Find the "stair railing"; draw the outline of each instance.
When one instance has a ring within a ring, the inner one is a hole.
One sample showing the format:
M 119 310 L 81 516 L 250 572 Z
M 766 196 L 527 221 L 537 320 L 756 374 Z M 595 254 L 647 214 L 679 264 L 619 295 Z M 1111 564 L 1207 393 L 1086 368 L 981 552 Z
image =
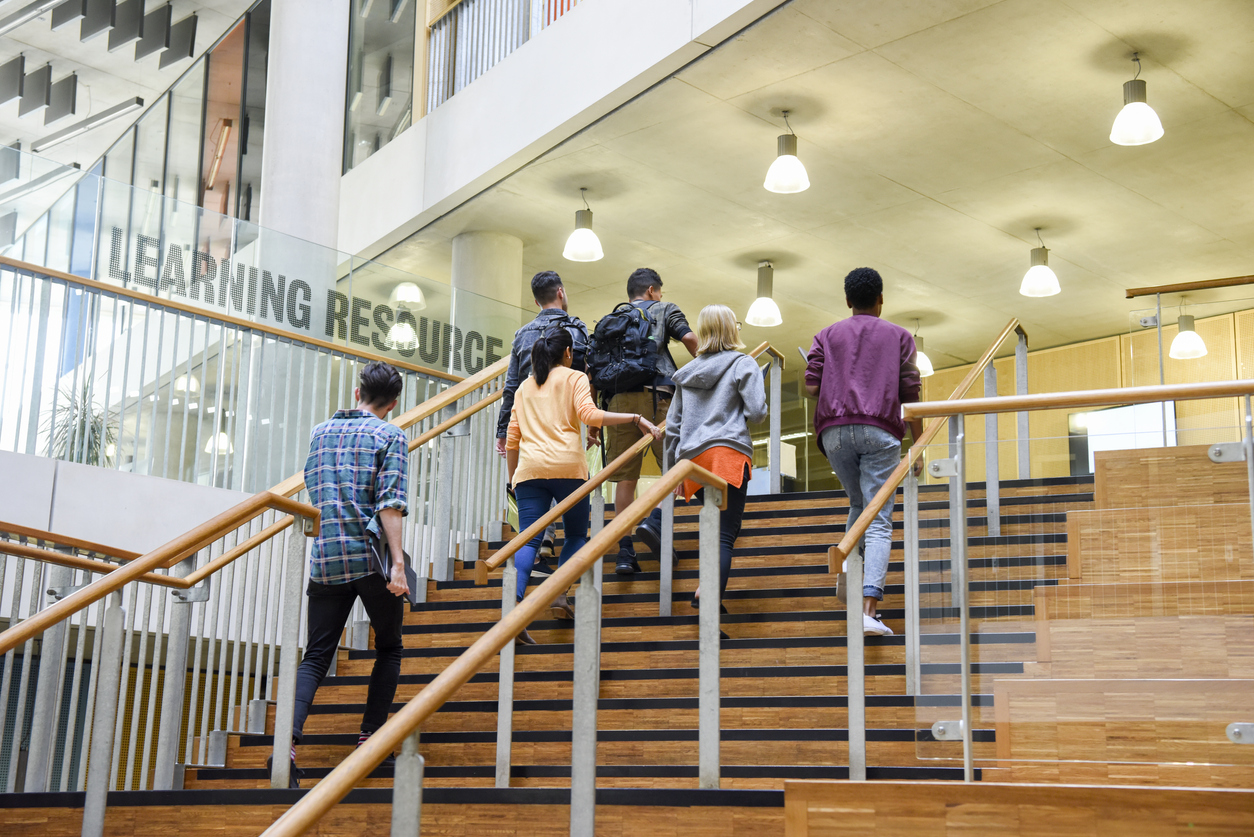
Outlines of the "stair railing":
M 956 513 L 950 522 L 950 542 L 956 545 L 958 559 L 952 579 L 959 613 L 960 671 L 961 677 L 961 723 L 965 782 L 974 780 L 972 740 L 972 678 L 968 565 L 968 534 L 966 510 L 966 416 L 1072 408 L 1094 408 L 1175 401 L 1244 397 L 1244 432 L 1238 456 L 1246 462 L 1252 529 L 1254 525 L 1254 413 L 1251 409 L 1251 397 L 1254 393 L 1254 379 L 1205 383 L 1135 387 L 924 402 L 903 405 L 903 415 L 907 420 L 933 418 L 942 420 L 928 426 L 929 431 L 949 419 L 955 430 L 951 459 L 930 462 L 928 471 L 937 476 L 952 475 L 957 484 Z M 1229 461 L 1236 458 L 1237 451 L 1226 452 L 1221 444 L 1212 447 L 1211 458 L 1215 461 Z M 916 458 L 917 444 L 903 464 Z M 945 725 L 952 729 L 952 722 L 940 721 L 934 731 Z M 922 442 L 930 439 L 926 430 Z M 856 562 L 849 560 L 851 571 Z M 849 590 L 853 589 L 851 572 Z
M 8 694 L 16 648 L 22 645 L 20 692 L 26 695 L 36 636 L 42 633 L 40 684 L 52 695 L 67 666 L 66 641 L 76 632 L 72 704 L 82 695 L 94 764 L 104 767 L 86 772 L 86 741 L 74 749 L 71 729 L 57 789 L 87 791 L 83 834 L 101 834 L 107 792 L 112 787 L 146 786 L 149 775 L 155 789 L 173 788 L 178 763 L 220 763 L 225 753 L 225 730 L 264 732 L 268 704 L 277 704 L 271 786 L 287 788 L 296 663 L 299 655 L 307 539 L 317 531 L 318 512 L 313 506 L 291 498 L 305 487 L 299 473 L 237 505 L 153 551 L 140 555 L 17 525 L 0 526 L 16 537 L 128 562 L 123 565 L 11 541 L 0 543 L 0 552 L 18 556 L 18 583 L 7 630 L 0 634 L 0 652 L 5 661 L 0 693 Z M 457 437 L 474 428 L 484 442 L 494 433 L 494 423 L 485 409 L 500 399 L 508 359 L 503 359 L 404 413 L 394 421 L 411 435 L 410 517 L 406 518 L 405 545 L 419 556 L 420 594 L 425 595 L 427 577 L 450 578 L 458 551 L 475 553 L 489 515 L 496 516 L 490 486 L 505 474 L 487 444 L 457 448 Z M 55 735 L 58 700 L 35 701 L 32 742 L 22 787 L 10 771 L 7 790 L 47 791 Z M 156 671 L 187 672 L 192 603 L 202 603 L 196 631 L 187 742 L 180 753 L 185 677 L 169 675 L 158 689 Z M 142 723 L 139 686 L 126 686 L 121 672 L 147 658 L 150 639 L 153 664 L 146 723 Z M 123 588 L 133 580 L 173 588 L 174 604 L 130 586 L 130 604 L 124 607 Z M 79 688 L 91 616 L 96 617 L 89 684 Z M 20 595 L 28 558 L 45 563 L 34 572 L 35 594 Z M 292 530 L 280 560 L 270 541 L 299 519 L 303 525 Z M 129 718 L 118 712 L 121 690 L 136 690 Z M 114 743 L 129 732 L 130 745 L 123 765 Z M 43 587 L 58 601 L 38 610 Z M 215 715 L 210 720 L 210 686 L 216 686 Z M 76 760 L 76 787 L 70 784 L 69 760 Z M 203 701 L 198 691 L 202 666 L 206 670 Z M 457 411 L 463 399 L 478 399 L 468 408 Z M 247 556 L 247 565 L 236 573 L 234 563 Z M 8 564 L 0 559 L 0 586 Z M 19 619 L 22 603 L 29 602 L 25 619 Z M 155 731 L 157 752 L 149 765 Z M 366 631 L 357 630 L 363 648 Z M 199 567 L 195 555 L 206 552 Z
M 718 511 L 726 505 L 726 482 L 688 460 L 677 463 L 608 524 L 594 533 L 588 543 L 501 619 L 263 833 L 272 837 L 294 837 L 307 831 L 394 750 L 403 748 L 396 768 L 409 776 L 420 775 L 421 757 L 417 755 L 419 727 L 498 653 L 512 648 L 515 638 L 579 578 L 581 585 L 576 604 L 576 635 L 592 636 L 598 656 L 590 661 L 576 652 L 576 678 L 594 676 L 599 672 L 599 571 L 604 555 L 686 479 L 707 487 L 701 515 L 700 574 L 704 592 L 700 618 L 700 641 L 703 649 L 700 676 L 700 786 L 717 788 L 719 731 L 718 676 Z M 595 700 L 581 701 L 578 696 L 589 689 L 576 682 L 576 707 L 583 703 L 591 721 L 591 736 L 575 734 L 572 770 L 572 833 L 590 834 L 595 798 Z M 393 834 L 418 834 L 422 785 L 396 784 L 393 790 Z M 509 600 L 509 572 L 504 579 Z M 589 783 L 594 793 L 590 798 L 585 790 Z M 578 775 L 581 790 L 575 791 Z
M 893 501 L 898 488 L 905 482 L 905 544 L 904 567 L 906 587 L 906 624 L 907 694 L 916 694 L 918 690 L 919 652 L 918 591 L 918 484 L 913 467 L 946 422 L 938 421 L 927 426 L 874 497 L 870 499 L 860 516 L 849 524 L 841 541 L 829 549 L 829 570 L 834 574 L 842 572 L 842 561 L 846 566 L 846 620 L 848 676 L 849 780 L 861 781 L 866 779 L 866 756 L 864 640 L 863 631 L 856 629 L 861 623 L 863 611 L 863 557 L 857 547 L 875 517 L 886 504 Z M 980 357 L 950 396 L 950 401 L 961 399 L 989 365 L 1003 342 L 1013 333 L 1024 335 L 1017 319 L 1012 318 Z M 965 514 L 965 508 L 957 496 L 951 493 L 951 514 Z

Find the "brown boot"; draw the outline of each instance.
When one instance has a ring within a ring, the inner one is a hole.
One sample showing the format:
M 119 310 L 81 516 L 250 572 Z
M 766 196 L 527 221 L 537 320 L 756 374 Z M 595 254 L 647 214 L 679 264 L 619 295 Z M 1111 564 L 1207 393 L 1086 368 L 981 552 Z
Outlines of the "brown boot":
M 574 608 L 566 594 L 562 594 L 551 604 L 551 615 L 558 620 L 573 621 L 575 617 Z

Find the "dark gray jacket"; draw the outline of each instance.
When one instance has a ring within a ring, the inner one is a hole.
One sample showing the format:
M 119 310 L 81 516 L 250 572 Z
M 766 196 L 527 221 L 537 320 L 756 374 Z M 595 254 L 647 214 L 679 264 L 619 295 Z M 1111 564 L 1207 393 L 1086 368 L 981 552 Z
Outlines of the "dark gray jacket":
M 559 308 L 549 308 L 541 310 L 533 320 L 518 329 L 513 340 L 496 432 L 496 438 L 506 438 L 516 390 L 531 373 L 531 349 L 546 327 L 560 323 L 568 330 L 572 337 L 573 344 L 574 368 L 582 372 L 584 360 L 588 352 L 589 337 L 587 328 L 583 322 Z
M 665 449 L 670 463 L 692 458 L 714 446 L 727 446 L 752 456 L 753 452 L 748 423 L 761 421 L 768 415 L 763 375 L 755 360 L 739 351 L 729 351 L 700 355 L 671 376 L 677 385 L 666 420 Z

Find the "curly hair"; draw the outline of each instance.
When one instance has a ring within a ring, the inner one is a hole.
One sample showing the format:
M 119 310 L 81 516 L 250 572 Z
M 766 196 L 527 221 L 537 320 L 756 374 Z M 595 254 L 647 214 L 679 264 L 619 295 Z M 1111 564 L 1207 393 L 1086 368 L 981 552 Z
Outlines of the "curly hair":
M 844 280 L 845 294 L 850 305 L 854 308 L 863 310 L 872 308 L 883 291 L 883 282 L 879 273 L 874 269 L 867 267 L 860 267 L 849 272 Z

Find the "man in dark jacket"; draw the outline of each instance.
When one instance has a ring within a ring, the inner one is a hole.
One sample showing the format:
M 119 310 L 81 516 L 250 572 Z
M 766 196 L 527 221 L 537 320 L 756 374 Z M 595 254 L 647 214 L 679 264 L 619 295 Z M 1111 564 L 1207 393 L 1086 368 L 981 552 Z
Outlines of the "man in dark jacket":
M 901 416 L 901 403 L 918 402 L 921 386 L 914 341 L 909 332 L 880 318 L 883 305 L 883 282 L 877 270 L 859 267 L 845 277 L 846 301 L 853 315 L 826 328 L 815 337 L 804 378 L 807 392 L 817 399 L 814 422 L 819 445 L 849 496 L 848 526 L 852 526 L 901 460 L 901 444 L 907 427 Z M 864 633 L 868 635 L 891 635 L 892 631 L 877 618 L 877 604 L 882 598 L 891 546 L 893 503 L 889 501 L 876 516 L 861 543 L 864 566 Z M 909 423 L 914 439 L 921 435 L 923 422 L 916 420 Z

